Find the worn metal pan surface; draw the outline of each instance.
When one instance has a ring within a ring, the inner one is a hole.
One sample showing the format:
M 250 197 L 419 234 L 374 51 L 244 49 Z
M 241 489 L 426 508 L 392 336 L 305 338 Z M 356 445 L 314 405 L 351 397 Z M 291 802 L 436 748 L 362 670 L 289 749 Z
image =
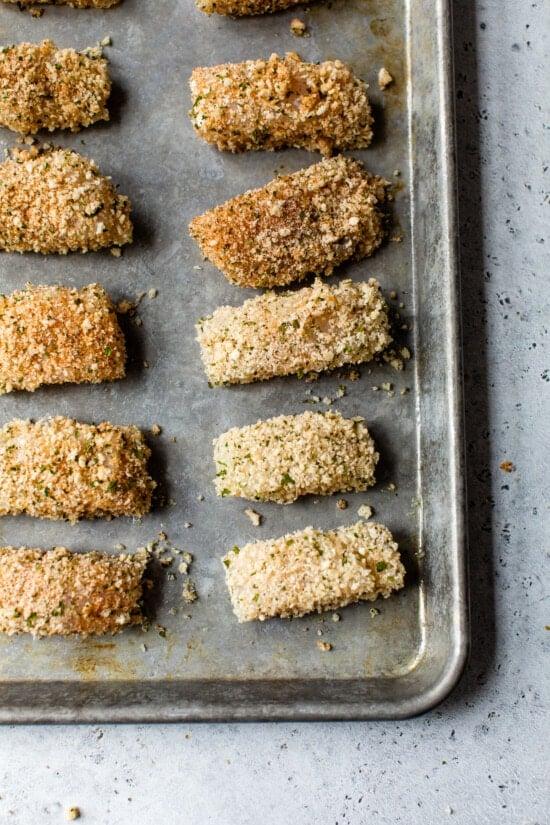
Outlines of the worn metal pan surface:
M 147 635 L 137 629 L 106 640 L 0 638 L 0 718 L 5 721 L 144 721 L 232 719 L 400 718 L 424 711 L 445 697 L 459 678 L 467 648 L 464 508 L 451 75 L 450 18 L 447 0 L 339 0 L 262 18 L 234 20 L 201 15 L 190 0 L 127 0 L 109 12 L 48 8 L 39 20 L 10 6 L 0 7 L 0 38 L 4 43 L 52 38 L 60 45 L 82 48 L 112 36 L 108 54 L 115 83 L 112 122 L 54 140 L 91 156 L 134 202 L 137 240 L 118 260 L 107 253 L 58 257 L 0 255 L 1 292 L 9 292 L 27 282 L 81 285 L 98 280 L 119 300 L 156 287 L 159 296 L 140 303 L 141 326 L 127 323 L 132 362 L 129 378 L 110 386 L 52 388 L 0 397 L 0 420 L 61 414 L 87 420 L 162 426 L 162 435 L 152 439 L 154 469 L 169 501 L 140 523 L 123 520 L 70 524 L 6 518 L 0 524 L 1 543 L 111 550 L 119 543 L 134 549 L 164 530 L 174 544 L 194 554 L 192 574 L 201 598 L 190 607 L 180 600 L 181 579 L 169 580 L 165 571 L 154 598 L 155 619 Z M 224 155 L 195 138 L 186 111 L 190 106 L 187 79 L 194 66 L 266 56 L 295 49 L 308 61 L 340 57 L 370 83 L 376 118 L 376 139 L 371 149 L 356 154 L 371 170 L 395 181 L 394 235 L 402 235 L 402 243 L 390 242 L 371 259 L 343 269 L 355 279 L 377 276 L 410 330 L 401 332 L 414 357 L 400 374 L 387 365 L 361 369 L 360 381 L 330 375 L 311 385 L 293 378 L 218 390 L 207 387 L 194 338 L 194 322 L 222 303 L 238 303 L 251 293 L 233 287 L 201 255 L 185 229 L 191 217 L 237 193 L 266 183 L 276 171 L 293 171 L 320 159 L 303 151 Z M 231 612 L 219 558 L 227 548 L 263 536 L 275 536 L 313 524 L 327 529 L 354 520 L 362 503 L 369 503 L 399 539 L 408 571 L 407 586 L 398 596 L 378 604 L 346 608 L 339 623 L 317 616 L 294 621 L 238 625 Z M 211 439 L 224 429 L 273 415 L 327 407 L 303 404 L 312 395 L 334 397 L 339 384 L 346 384 L 346 396 L 333 403 L 343 414 L 365 416 L 382 453 L 378 486 L 368 493 L 348 496 L 348 510 L 337 510 L 334 498 L 304 500 L 291 506 L 262 505 L 263 525 L 256 529 L 243 513 L 245 502 L 214 497 Z M 309 36 L 297 41 L 288 25 L 297 15 L 307 23 Z M 383 93 L 375 78 L 384 65 L 396 81 Z M 327 654 L 316 647 L 319 629 L 334 648 Z M 4 130 L 0 138 L 5 147 L 15 140 Z M 154 622 L 166 627 L 165 637 L 155 631 Z M 391 381 L 393 392 L 377 389 Z

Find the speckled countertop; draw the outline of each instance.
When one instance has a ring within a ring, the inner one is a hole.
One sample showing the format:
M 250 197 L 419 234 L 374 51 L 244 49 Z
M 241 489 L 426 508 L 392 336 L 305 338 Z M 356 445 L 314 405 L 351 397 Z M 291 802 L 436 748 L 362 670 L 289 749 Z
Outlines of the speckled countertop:
M 108 825 L 160 822 L 164 825 L 279 825 L 284 821 L 305 825 L 381 823 L 481 825 L 545 825 L 550 822 L 545 791 L 549 787 L 547 718 L 549 617 L 544 565 L 548 556 L 548 399 L 550 376 L 546 340 L 549 317 L 548 195 L 549 166 L 547 61 L 550 14 L 546 3 L 509 0 L 456 0 L 455 38 L 462 241 L 473 653 L 462 684 L 442 706 L 424 717 L 397 723 L 155 726 L 149 727 L 17 727 L 0 729 L 0 824 L 18 825 L 61 822 L 68 805 L 79 805 L 83 824 Z M 516 471 L 507 475 L 498 466 L 504 461 L 513 461 Z

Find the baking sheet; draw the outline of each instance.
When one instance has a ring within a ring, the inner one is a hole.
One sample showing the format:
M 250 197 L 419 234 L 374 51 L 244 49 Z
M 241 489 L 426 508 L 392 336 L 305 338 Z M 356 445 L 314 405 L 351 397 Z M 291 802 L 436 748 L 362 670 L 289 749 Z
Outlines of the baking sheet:
M 116 299 L 130 299 L 155 287 L 159 296 L 140 302 L 141 327 L 126 321 L 131 360 L 129 378 L 112 386 L 68 386 L 0 397 L 0 420 L 61 414 L 84 420 L 162 426 L 162 436 L 148 439 L 155 454 L 152 467 L 167 502 L 140 523 L 125 519 L 69 524 L 8 517 L 0 523 L 1 543 L 113 551 L 118 542 L 135 549 L 165 530 L 173 544 L 194 554 L 192 573 L 200 598 L 192 607 L 180 601 L 182 580 L 160 576 L 152 596 L 153 626 L 147 634 L 135 629 L 108 640 L 0 638 L 0 719 L 8 721 L 116 721 L 185 719 L 366 718 L 407 716 L 441 700 L 459 677 L 466 650 L 460 377 L 458 349 L 454 190 L 448 8 L 443 0 L 338 0 L 267 17 L 233 20 L 199 14 L 191 0 L 126 0 L 108 12 L 48 8 L 40 20 L 9 6 L 0 8 L 0 33 L 3 43 L 53 38 L 58 45 L 85 48 L 111 35 L 113 45 L 106 50 L 115 84 L 111 122 L 53 140 L 92 157 L 133 201 L 137 240 L 118 260 L 107 253 L 58 257 L 0 255 L 0 290 L 9 292 L 26 282 L 80 285 L 99 280 Z M 213 266 L 203 261 L 185 226 L 194 215 L 245 190 L 265 184 L 277 172 L 289 172 L 318 161 L 320 156 L 296 150 L 229 156 L 195 138 L 186 113 L 191 104 L 187 81 L 193 66 L 262 57 L 290 50 L 310 61 L 341 58 L 370 83 L 376 118 L 376 139 L 369 151 L 353 153 L 373 171 L 395 181 L 394 233 L 403 235 L 402 243 L 390 242 L 371 259 L 344 268 L 336 277 L 379 278 L 385 293 L 398 292 L 394 305 L 410 329 L 402 338 L 415 356 L 401 374 L 386 366 L 362 367 L 359 382 L 335 374 L 310 385 L 293 378 L 242 387 L 208 389 L 194 336 L 194 322 L 222 303 L 238 304 L 255 292 L 231 286 Z M 354 521 L 363 503 L 373 506 L 376 519 L 388 525 L 400 543 L 408 573 L 406 589 L 388 601 L 346 608 L 337 624 L 329 616 L 238 625 L 232 614 L 219 558 L 229 546 L 314 525 L 326 529 Z M 376 489 L 346 496 L 349 508 L 340 512 L 335 498 L 308 498 L 290 506 L 256 505 L 264 524 L 255 529 L 243 512 L 248 503 L 214 496 L 211 440 L 224 429 L 275 415 L 328 407 L 309 403 L 310 394 L 333 397 L 342 383 L 347 395 L 332 405 L 346 416 L 364 415 L 382 453 Z M 298 39 L 290 33 L 290 20 L 297 16 L 308 24 L 309 37 Z M 375 79 L 384 65 L 396 81 L 382 94 Z M 318 650 L 319 634 L 334 647 L 328 654 Z M 16 138 L 3 129 L 0 138 L 5 148 Z M 165 637 L 155 632 L 155 622 L 166 628 Z M 390 381 L 395 394 L 378 388 Z

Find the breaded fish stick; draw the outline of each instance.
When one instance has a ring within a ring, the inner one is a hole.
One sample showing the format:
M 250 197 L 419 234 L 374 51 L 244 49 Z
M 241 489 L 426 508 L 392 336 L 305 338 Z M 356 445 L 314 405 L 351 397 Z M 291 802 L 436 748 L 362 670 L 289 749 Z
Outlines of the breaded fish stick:
M 345 280 L 336 286 L 330 286 L 317 279 L 312 286 L 283 294 L 267 293 L 246 301 L 241 307 L 221 306 L 209 317 L 198 322 L 197 328 L 202 358 L 209 381 L 212 385 L 243 384 L 296 373 L 319 372 L 371 360 L 391 343 L 388 308 L 375 278 L 363 284 Z
M 106 105 L 110 94 L 111 86 L 106 60 L 102 58 L 92 58 L 73 49 L 58 49 L 52 41 L 46 40 L 39 44 L 24 43 L 0 48 L 0 125 L 23 134 L 34 134 L 40 130 L 70 129 L 74 131 L 100 120 L 109 120 L 109 113 Z
M 385 181 L 368 173 L 358 161 L 339 156 L 321 162 L 304 170 L 277 178 L 263 188 L 247 192 L 195 218 L 190 225 L 190 234 L 198 243 L 204 255 L 223 272 L 231 282 L 244 287 L 265 287 L 284 286 L 313 274 L 329 276 L 338 265 L 351 258 L 359 259 L 372 254 L 380 245 L 384 236 L 384 221 L 380 206 L 386 198 Z
M 234 428 L 219 436 L 214 442 L 214 459 L 217 469 L 215 484 L 218 495 L 239 497 L 256 500 L 290 503 L 305 494 L 328 495 L 340 491 L 362 491 L 375 483 L 374 471 L 379 458 L 373 440 L 361 418 L 346 419 L 336 412 L 317 413 L 306 412 L 299 415 L 284 415 L 241 428 Z
M 372 138 L 372 116 L 365 83 L 354 75 L 349 67 L 337 60 L 315 64 L 303 62 L 296 53 L 289 53 L 283 58 L 274 54 L 268 59 L 194 69 L 190 82 L 193 104 L 190 114 L 193 125 L 200 137 L 222 150 L 238 151 L 295 147 L 330 155 L 333 151 L 368 147 Z
M 92 284 L 81 289 L 57 286 L 29 286 L 8 296 L 0 296 L 0 394 L 18 390 L 33 391 L 43 384 L 96 383 L 124 378 L 126 355 L 124 338 L 119 327 L 115 310 L 110 298 L 99 284 Z
M 226 568 L 226 579 L 234 611 L 239 621 L 264 620 L 271 617 L 299 617 L 312 612 L 338 609 L 355 602 L 389 597 L 392 592 L 403 587 L 405 571 L 400 559 L 398 548 L 389 530 L 381 524 L 359 522 L 353 525 L 326 532 L 319 531 L 311 527 L 280 538 L 248 544 L 241 548 L 235 546 L 222 560 Z
M 101 175 L 94 162 L 68 149 L 53 149 L 42 152 L 32 149 L 17 151 L 14 157 L 0 164 L 0 249 L 12 252 L 66 253 L 76 251 L 85 252 L 120 246 L 132 242 L 132 229 L 129 198 L 118 194 L 110 178 Z
M 106 422 L 94 426 L 66 418 L 56 417 L 35 422 L 17 419 L 0 428 L 0 516 L 24 514 L 47 519 L 65 519 L 73 523 L 79 519 L 112 516 L 142 516 L 150 510 L 152 492 L 155 486 L 147 471 L 147 462 L 151 452 L 136 426 L 116 426 Z
M 289 8 L 301 3 L 307 2 L 307 0 L 196 0 L 197 7 L 202 11 L 208 14 L 212 14 L 216 13 L 221 15 L 236 16 L 247 16 L 271 13 Z
M 108 555 L 97 552 L 76 553 L 60 546 L 47 551 L 24 547 L 0 547 L 0 632 L 10 635 L 18 633 L 30 633 L 34 636 L 112 634 L 120 632 L 125 626 L 141 624 L 143 619 L 141 611 L 142 582 L 149 556 L 144 549 L 132 555 Z
M 76 8 L 109 8 L 118 4 L 122 0 L 2 0 L 2 2 L 10 4 L 16 4 L 21 7 L 45 5 L 67 5 Z

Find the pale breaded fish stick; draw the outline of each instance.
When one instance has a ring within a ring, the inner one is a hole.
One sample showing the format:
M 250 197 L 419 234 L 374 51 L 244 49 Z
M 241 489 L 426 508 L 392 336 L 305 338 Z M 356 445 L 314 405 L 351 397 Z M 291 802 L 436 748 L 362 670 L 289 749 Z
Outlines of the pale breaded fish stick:
M 104 9 L 112 7 L 120 3 L 122 0 L 2 0 L 2 2 L 10 4 L 16 4 L 21 7 L 31 7 L 43 5 L 67 5 L 76 8 L 93 8 Z
M 73 523 L 79 519 L 115 516 L 142 516 L 150 511 L 152 492 L 155 486 L 147 471 L 147 462 L 151 452 L 137 426 L 115 426 L 106 421 L 94 426 L 66 418 L 56 417 L 35 422 L 17 419 L 0 428 L 0 516 L 24 514 L 47 519 L 65 519 Z
M 282 294 L 267 293 L 246 301 L 239 307 L 223 306 L 197 324 L 198 338 L 205 370 L 211 385 L 244 384 L 280 376 L 328 370 L 345 365 L 369 361 L 391 343 L 388 308 L 375 278 L 361 284 L 346 280 L 333 287 L 316 278 L 313 286 Z
M 130 202 L 128 198 L 118 194 L 110 178 L 101 175 L 94 162 L 70 150 L 58 148 L 40 152 L 32 148 L 17 151 L 12 158 L 0 164 L 0 249 L 12 252 L 60 253 L 96 251 L 105 248 L 119 247 L 132 241 L 132 223 L 130 217 Z
M 198 243 L 203 253 L 231 282 L 244 287 L 267 287 L 284 286 L 313 274 L 329 276 L 341 263 L 352 258 L 359 259 L 372 254 L 380 245 L 384 236 L 384 217 L 380 206 L 386 199 L 386 181 L 368 173 L 359 162 L 338 155 L 290 175 L 278 177 L 263 188 L 244 193 L 194 219 L 190 225 L 190 234 Z
M 208 14 L 217 14 L 231 16 L 247 16 L 267 14 L 275 12 L 308 2 L 308 0 L 196 0 L 197 7 L 202 11 Z
M 110 119 L 106 103 L 112 90 L 106 60 L 100 57 L 92 58 L 73 49 L 58 49 L 52 41 L 46 40 L 39 44 L 25 43 L 0 48 L 0 125 L 23 134 L 34 134 L 40 130 L 68 129 L 75 131 L 98 121 Z
M 353 525 L 325 532 L 310 527 L 281 538 L 250 543 L 240 548 L 235 546 L 222 560 L 226 568 L 226 579 L 234 612 L 240 622 L 278 617 L 285 618 L 302 616 L 309 613 L 337 609 L 358 601 L 372 601 L 380 596 L 386 598 L 404 585 L 404 571 L 397 545 L 388 529 L 382 524 L 359 522 Z
M 354 75 L 349 67 L 337 60 L 317 64 L 307 63 L 294 53 L 289 53 L 283 58 L 273 54 L 269 59 L 198 68 L 193 71 L 190 82 L 193 104 L 190 114 L 193 125 L 200 137 L 222 150 L 237 152 L 252 150 L 297 147 L 330 155 L 333 151 L 368 147 L 372 138 L 372 116 L 365 83 Z
M 316 413 L 308 411 L 299 415 L 283 415 L 241 428 L 232 428 L 214 440 L 214 459 L 216 466 L 215 484 L 218 495 L 233 496 L 262 501 L 273 501 L 284 504 L 293 502 L 299 497 L 307 494 L 326 495 L 341 491 L 363 491 L 375 483 L 375 470 L 379 457 L 372 439 L 361 418 L 346 419 L 336 412 Z
M 97 552 L 77 553 L 62 547 L 57 547 L 47 551 L 35 548 L 19 547 L 0 547 L 0 632 L 5 634 L 30 633 L 34 636 L 112 634 L 120 632 L 125 626 L 142 624 L 141 605 L 143 578 L 149 555 L 143 550 L 131 555 L 108 555 Z
M 25 290 L 15 292 L 8 296 L 0 295 L 0 395 L 16 390 L 32 391 L 45 384 L 82 383 L 97 383 L 124 378 L 126 357 L 125 343 L 111 298 L 99 284 L 92 284 L 81 289 L 57 286 L 28 286 Z

